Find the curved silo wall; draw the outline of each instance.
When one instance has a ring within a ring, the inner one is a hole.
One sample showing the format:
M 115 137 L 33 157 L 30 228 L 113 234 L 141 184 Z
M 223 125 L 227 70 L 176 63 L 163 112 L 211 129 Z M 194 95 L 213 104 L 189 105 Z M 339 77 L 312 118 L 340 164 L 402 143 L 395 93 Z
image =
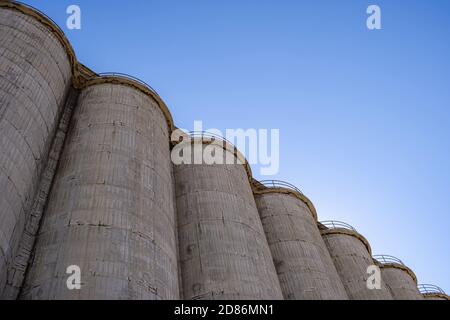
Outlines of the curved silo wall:
M 283 299 L 281 290 L 273 262 L 244 165 L 240 164 L 186 164 L 174 165 L 174 171 L 176 190 L 176 202 L 178 214 L 178 232 L 181 275 L 185 299 L 247 299 L 251 300 L 266 299 Z M 224 150 L 224 157 L 232 152 Z M 194 142 L 202 148 L 201 142 Z
M 346 300 L 348 297 L 318 228 L 316 220 L 307 204 L 294 195 L 276 192 L 255 193 L 255 198 L 277 271 L 281 286 L 285 299 L 302 300 L 331 300 L 335 299 Z
M 51 147 L 47 164 L 42 173 L 37 193 L 30 211 L 30 215 L 27 220 L 21 240 L 15 256 L 8 268 L 8 280 L 3 293 L 3 298 L 12 300 L 16 299 L 19 295 L 28 266 L 32 252 L 42 216 L 48 197 L 57 167 L 68 129 L 73 109 L 76 104 L 78 93 L 76 90 L 71 90 L 69 94 L 64 107 L 64 111 L 62 116 Z
M 368 267 L 374 265 L 369 244 L 363 237 L 356 232 L 344 229 L 330 229 L 322 231 L 322 235 L 325 242 L 346 290 L 348 295 L 351 300 L 392 300 L 392 296 L 384 283 L 382 278 L 381 289 L 369 289 L 367 285 L 367 281 L 370 275 L 368 273 Z
M 154 100 L 142 92 L 127 85 L 106 83 L 88 86 L 80 94 L 53 187 L 37 240 L 34 258 L 20 298 L 30 299 L 179 299 L 173 179 L 170 157 L 169 129 L 163 114 Z M 66 272 L 70 265 L 80 266 L 82 290 L 68 290 L 66 283 L 69 276 Z
M 417 281 L 415 276 L 412 271 L 408 268 L 400 265 L 393 264 L 391 265 L 385 265 L 381 267 L 382 277 L 390 291 L 395 301 L 396 300 L 423 300 L 424 298 L 417 288 Z
M 15 9 L 19 5 L 2 3 L 0 9 L 0 177 L 0 298 L 6 282 L 7 272 L 17 251 L 39 183 L 42 171 L 46 164 L 49 150 L 63 108 L 65 97 L 70 87 L 71 77 L 71 63 L 65 48 L 49 28 L 33 17 Z

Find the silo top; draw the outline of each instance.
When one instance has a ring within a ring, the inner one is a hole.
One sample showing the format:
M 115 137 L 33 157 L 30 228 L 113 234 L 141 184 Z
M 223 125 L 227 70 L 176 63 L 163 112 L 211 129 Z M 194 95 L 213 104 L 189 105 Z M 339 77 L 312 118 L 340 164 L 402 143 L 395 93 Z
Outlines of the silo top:
M 15 1 L 0 1 L 0 8 L 4 8 L 17 11 L 36 20 L 46 28 L 48 29 L 53 36 L 55 36 L 65 50 L 71 65 L 72 69 L 72 73 L 74 76 L 77 72 L 77 60 L 73 48 L 62 30 L 53 20 L 43 13 L 37 9 L 23 3 Z
M 252 179 L 252 187 L 254 194 L 277 193 L 292 195 L 307 205 L 314 219 L 317 221 L 318 217 L 317 212 L 313 204 L 308 197 L 307 197 L 295 186 L 287 182 L 279 180 L 265 180 L 259 181 L 255 179 Z
M 151 98 L 156 101 L 167 122 L 169 133 L 171 133 L 175 128 L 173 119 L 171 114 L 168 108 L 162 99 L 150 85 L 139 79 L 129 75 L 121 73 L 104 73 L 96 74 L 91 71 L 83 65 L 79 64 L 80 75 L 82 71 L 84 73 L 83 80 L 78 82 L 79 89 L 83 89 L 87 87 L 106 83 L 123 85 L 131 87 L 140 91 Z
M 421 294 L 426 298 L 435 298 L 439 299 L 450 300 L 450 296 L 445 293 L 441 288 L 435 285 L 427 284 L 420 284 L 419 283 L 418 288 Z
M 175 130 L 179 130 L 181 134 L 179 136 L 180 139 L 176 141 L 172 141 L 173 144 L 176 145 L 183 143 L 198 144 L 211 145 L 215 145 L 222 148 L 226 151 L 231 153 L 240 162 L 237 164 L 242 164 L 244 167 L 250 183 L 253 180 L 251 168 L 247 160 L 243 154 L 230 142 L 225 138 L 218 135 L 207 132 L 183 132 L 179 129 L 175 128 Z
M 373 257 L 374 261 L 378 263 L 378 265 L 382 268 L 396 268 L 404 271 L 408 273 L 413 279 L 416 284 L 417 284 L 417 278 L 414 272 L 408 267 L 399 259 L 393 256 L 387 255 L 374 255 Z
M 116 83 L 136 88 L 156 101 L 163 114 L 166 119 L 170 133 L 175 128 L 172 115 L 164 102 L 156 92 L 146 83 L 134 77 L 124 74 L 115 73 L 101 74 L 97 74 L 82 64 L 78 62 L 73 48 L 61 28 L 49 17 L 37 9 L 25 4 L 16 1 L 12 2 L 8 1 L 0 1 L 0 8 L 4 8 L 17 11 L 23 14 L 31 17 L 39 22 L 53 34 L 61 44 L 65 50 L 71 65 L 73 86 L 78 89 L 101 83 Z
M 370 255 L 372 254 L 372 250 L 370 245 L 367 239 L 362 235 L 353 227 L 345 222 L 337 221 L 333 221 L 322 221 L 318 223 L 319 228 L 321 231 L 322 235 L 333 234 L 339 234 L 348 235 L 356 238 L 362 242 L 367 249 Z

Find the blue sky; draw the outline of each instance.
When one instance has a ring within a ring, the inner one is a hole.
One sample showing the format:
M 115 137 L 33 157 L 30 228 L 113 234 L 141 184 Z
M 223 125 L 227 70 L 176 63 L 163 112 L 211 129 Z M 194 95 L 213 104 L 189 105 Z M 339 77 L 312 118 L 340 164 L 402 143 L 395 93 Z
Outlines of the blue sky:
M 353 224 L 370 242 L 374 252 L 397 256 L 415 271 L 421 283 L 433 283 L 450 292 L 450 279 L 448 275 L 450 231 L 450 2 L 445 0 L 302 1 L 248 0 L 244 1 L 166 0 L 119 1 L 93 0 L 29 1 L 27 3 L 43 11 L 63 27 L 81 62 L 98 72 L 124 72 L 142 79 L 158 91 L 169 107 L 178 126 L 192 130 L 194 120 L 202 120 L 206 128 L 280 129 L 280 173 L 274 178 L 294 183 L 314 202 L 321 220 L 340 220 Z M 371 4 L 380 5 L 382 12 L 382 30 L 370 31 L 366 28 L 366 7 Z M 82 9 L 82 30 L 65 29 L 66 7 L 77 3 Z

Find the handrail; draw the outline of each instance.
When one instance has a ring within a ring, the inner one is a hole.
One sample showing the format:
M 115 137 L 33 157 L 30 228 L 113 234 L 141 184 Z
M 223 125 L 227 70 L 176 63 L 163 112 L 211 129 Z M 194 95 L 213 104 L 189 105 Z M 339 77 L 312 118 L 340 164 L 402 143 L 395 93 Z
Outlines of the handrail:
M 221 140 L 226 142 L 234 146 L 233 144 L 224 137 L 207 131 L 190 131 L 188 133 L 191 138 L 208 138 L 214 140 Z
M 258 188 L 258 183 L 264 188 L 276 188 L 274 189 L 280 188 L 289 189 L 303 195 L 302 191 L 292 184 L 284 181 L 278 180 L 263 180 L 261 181 L 256 181 L 256 185 Z
M 149 90 L 157 96 L 159 97 L 158 93 L 147 83 L 142 80 L 138 78 L 125 73 L 115 72 L 103 72 L 97 74 L 101 77 L 114 77 L 121 78 L 137 82 L 142 85 L 149 89 Z
M 387 255 L 374 255 L 373 258 L 374 259 L 383 264 L 388 264 L 392 263 L 399 264 L 405 266 L 405 264 L 399 259 L 393 256 Z
M 335 229 L 339 228 L 348 229 L 356 232 L 356 230 L 354 227 L 347 223 L 340 221 L 336 221 L 331 220 L 327 221 L 320 221 L 321 224 L 326 227 L 330 229 Z
M 192 138 L 201 138 L 202 140 L 205 138 L 209 139 L 212 141 L 221 141 L 226 143 L 227 144 L 232 147 L 234 152 L 238 152 L 240 153 L 237 147 L 232 143 L 224 137 L 207 131 L 191 131 L 187 134 Z
M 240 162 L 240 164 L 244 164 L 246 168 L 248 176 L 250 180 L 252 176 L 250 167 L 246 158 L 239 150 L 236 146 L 224 137 L 207 131 L 191 131 L 186 134 L 191 138 L 194 139 L 198 138 L 202 140 L 202 144 L 205 138 L 210 140 L 212 142 L 218 141 L 223 143 L 222 147 L 229 151 L 232 151 Z
M 443 289 L 435 285 L 429 284 L 420 284 L 419 283 L 418 288 L 421 294 L 446 294 Z

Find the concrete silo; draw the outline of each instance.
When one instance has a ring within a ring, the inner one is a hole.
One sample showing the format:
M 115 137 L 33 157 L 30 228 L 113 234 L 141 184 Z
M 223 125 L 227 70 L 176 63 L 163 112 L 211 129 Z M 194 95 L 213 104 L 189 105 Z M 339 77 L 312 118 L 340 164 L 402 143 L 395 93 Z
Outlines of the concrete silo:
M 382 256 L 372 259 L 369 242 L 349 225 L 333 222 L 320 224 L 312 202 L 292 185 L 273 181 L 260 183 L 253 179 L 248 163 L 235 147 L 220 137 L 203 133 L 182 134 L 171 146 L 169 136 L 175 128 L 167 106 L 148 85 L 137 79 L 121 74 L 97 74 L 78 62 L 72 48 L 59 27 L 42 13 L 23 4 L 0 0 L 0 299 L 228 299 L 366 299 L 420 299 L 449 300 L 449 296 L 436 286 L 421 285 L 418 290 L 415 274 L 398 259 Z M 383 281 L 381 290 L 369 290 L 366 283 L 368 265 L 380 266 Z M 194 162 L 171 164 L 171 147 Z M 80 285 L 80 290 L 71 290 L 69 285 Z M 75 279 L 79 268 L 80 283 Z
M 109 75 L 95 78 L 87 83 L 80 93 L 64 149 L 37 240 L 34 257 L 27 275 L 21 299 L 179 299 L 179 294 L 173 180 L 170 152 L 169 133 L 173 126 L 171 118 L 165 106 L 151 89 L 138 81 L 122 76 Z M 81 290 L 68 290 L 66 283 L 69 276 L 66 272 L 69 266 L 78 266 L 81 270 Z
M 51 20 L 34 10 L 20 4 L 1 1 L 0 6 L 0 153 L 0 297 L 2 297 L 6 282 L 15 276 L 11 272 L 26 225 L 31 216 L 30 212 L 38 189 L 43 169 L 46 165 L 49 152 L 70 86 L 74 61 L 73 51 L 61 31 Z
M 285 299 L 300 300 L 328 300 L 335 299 L 346 300 L 348 297 L 317 226 L 317 216 L 315 208 L 309 199 L 299 190 L 290 184 L 279 181 L 254 181 L 254 195 L 273 258 Z
M 324 221 L 319 224 L 323 238 L 326 244 L 349 297 L 352 300 L 392 300 L 392 295 L 382 280 L 381 289 L 369 289 L 367 285 L 367 281 L 369 277 L 368 267 L 375 265 L 371 255 L 371 249 L 367 240 L 352 227 L 348 224 L 336 221 Z
M 186 155 L 185 161 L 174 166 L 174 172 L 176 188 L 176 203 L 178 214 L 178 230 L 181 276 L 183 284 L 183 298 L 188 299 L 247 299 L 251 300 L 270 299 L 282 299 L 282 294 L 270 251 L 256 206 L 249 180 L 251 173 L 248 164 L 235 147 L 219 138 L 207 134 L 199 133 L 189 137 L 174 146 L 174 152 Z M 199 154 L 216 154 L 216 163 L 203 161 L 193 163 L 195 154 Z M 231 159 L 233 164 L 222 161 L 226 158 Z
M 423 296 L 426 300 L 450 300 L 450 296 L 446 294 L 444 290 L 439 287 L 435 285 L 427 284 L 419 284 L 418 287 L 419 291 Z
M 417 278 L 413 271 L 404 264 L 400 259 L 387 255 L 377 255 L 373 258 L 379 264 L 383 281 L 385 282 L 395 300 L 423 300 L 424 298 L 417 286 Z

